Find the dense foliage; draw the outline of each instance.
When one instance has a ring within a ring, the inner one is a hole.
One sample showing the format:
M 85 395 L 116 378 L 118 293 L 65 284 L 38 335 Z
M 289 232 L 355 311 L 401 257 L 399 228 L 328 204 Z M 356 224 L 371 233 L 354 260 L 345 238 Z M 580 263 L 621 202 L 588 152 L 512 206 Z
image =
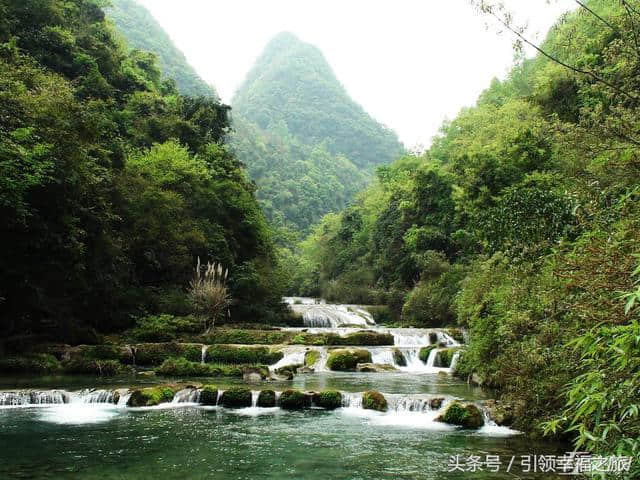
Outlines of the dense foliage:
M 0 329 L 3 334 L 48 333 L 74 342 L 70 332 L 90 328 L 106 331 L 130 326 L 132 315 L 144 312 L 185 313 L 185 292 L 196 258 L 219 261 L 230 268 L 229 291 L 233 299 L 232 318 L 252 321 L 269 319 L 279 303 L 278 283 L 274 279 L 275 258 L 269 229 L 254 196 L 254 190 L 240 164 L 223 143 L 228 129 L 228 107 L 211 97 L 180 97 L 171 81 L 163 81 L 152 54 L 128 49 L 112 30 L 101 8 L 102 2 L 91 0 L 36 0 L 22 2 L 0 1 L 0 232 Z
M 126 38 L 128 44 L 135 49 L 155 54 L 160 68 L 164 78 L 174 80 L 178 90 L 183 95 L 195 97 L 202 96 L 219 98 L 213 86 L 207 84 L 195 71 L 187 61 L 184 55 L 174 44 L 169 36 L 162 28 L 145 7 L 133 0 L 109 0 L 108 6 L 105 10 L 110 20 L 112 20 L 120 33 Z
M 232 100 L 235 133 L 232 138 L 233 147 L 258 185 L 258 197 L 263 205 L 267 216 L 275 225 L 304 231 L 325 213 L 343 208 L 370 179 L 374 166 L 391 162 L 403 150 L 394 132 L 379 124 L 349 97 L 319 50 L 287 33 L 281 33 L 268 44 Z
M 640 231 L 639 147 L 640 7 L 637 2 L 611 2 L 592 0 L 560 20 L 540 47 L 540 56 L 519 61 L 505 81 L 494 80 L 473 108 L 467 108 L 443 127 L 440 135 L 424 155 L 408 157 L 379 170 L 375 182 L 341 213 L 327 216 L 288 260 L 292 271 L 289 281 L 303 292 L 351 302 L 385 302 L 394 310 L 396 321 L 427 326 L 457 322 L 468 329 L 471 343 L 458 364 L 459 373 L 500 389 L 504 400 L 524 405 L 517 427 L 544 430 L 572 434 L 577 446 L 599 453 L 630 455 L 636 459 L 635 479 L 640 449 L 637 429 L 640 407 L 637 373 L 639 344 L 637 320 L 640 313 L 637 260 Z M 480 2 L 484 12 L 497 13 L 487 2 Z

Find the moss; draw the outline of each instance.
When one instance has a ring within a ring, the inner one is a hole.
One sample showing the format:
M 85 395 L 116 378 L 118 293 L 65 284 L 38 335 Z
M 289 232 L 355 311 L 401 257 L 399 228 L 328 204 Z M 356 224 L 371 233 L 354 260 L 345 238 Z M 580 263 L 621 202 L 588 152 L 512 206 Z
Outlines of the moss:
M 218 394 L 218 390 L 216 386 L 210 385 L 205 385 L 202 389 L 200 395 L 200 404 L 214 406 L 217 404 Z
M 274 390 L 262 390 L 259 394 L 257 402 L 257 406 L 262 407 L 276 407 L 276 396 Z
M 338 391 L 325 391 L 320 393 L 315 393 L 313 396 L 313 402 L 316 406 L 331 410 L 342 407 L 342 394 Z
M 445 411 L 437 420 L 449 424 L 461 426 L 465 428 L 481 428 L 484 424 L 483 416 L 478 407 L 472 404 L 465 404 L 455 401 L 448 405 Z
M 222 393 L 221 399 L 221 403 L 224 407 L 233 408 L 237 408 L 250 407 L 252 403 L 252 397 L 251 390 L 245 387 L 232 387 Z
M 374 410 L 383 412 L 387 411 L 388 405 L 386 399 L 380 392 L 372 390 L 363 393 L 362 404 L 363 408 L 366 409 Z
M 242 377 L 246 372 L 256 371 L 265 377 L 268 373 L 268 367 L 263 365 L 256 364 L 250 365 L 207 364 L 202 364 L 199 362 L 192 362 L 182 358 L 171 358 L 164 361 L 161 366 L 155 369 L 155 372 L 160 375 L 182 377 Z
M 391 311 L 388 306 L 384 305 L 377 305 L 373 306 L 368 306 L 364 309 L 369 312 L 373 317 L 375 322 L 380 325 L 384 324 L 388 324 L 393 322 L 393 317 Z
M 283 391 L 280 397 L 280 401 L 279 406 L 284 409 L 290 410 L 303 409 L 307 404 L 307 396 L 302 392 L 295 390 L 287 390 Z
M 428 345 L 430 346 L 422 347 L 419 352 L 419 357 L 420 359 L 423 363 L 427 363 L 430 354 L 432 350 L 436 348 L 436 345 Z
M 392 352 L 394 363 L 399 366 L 404 367 L 408 364 L 407 363 L 406 359 L 403 354 L 399 349 L 395 348 L 394 348 Z
M 304 361 L 304 365 L 308 367 L 312 367 L 318 360 L 320 356 L 320 352 L 316 350 L 310 350 L 305 353 Z
M 353 350 L 339 349 L 330 352 L 327 362 L 327 366 L 330 370 L 339 371 L 354 371 L 358 363 L 371 363 L 371 355 L 369 351 L 362 349 Z
M 162 403 L 171 402 L 176 392 L 171 387 L 163 386 L 152 387 L 135 390 L 132 393 L 128 401 L 127 405 L 133 407 L 154 406 Z
M 21 374 L 28 373 L 49 374 L 61 371 L 61 364 L 53 355 L 47 354 L 34 354 L 22 357 L 13 357 L 0 359 L 0 372 L 8 374 Z
M 283 353 L 275 350 L 270 350 L 265 347 L 242 347 L 227 345 L 213 345 L 208 347 L 206 360 L 211 363 L 234 364 L 244 364 L 257 363 L 269 365 L 274 364 L 283 357 Z
M 335 337 L 339 337 L 338 335 L 332 334 L 317 334 L 301 333 L 292 338 L 290 343 L 293 344 L 319 346 L 327 345 L 327 337 L 331 335 Z
M 344 337 L 333 333 L 318 334 L 304 333 L 297 334 L 290 342 L 294 344 L 317 346 L 331 345 L 338 346 L 369 346 L 394 345 L 394 339 L 392 334 L 384 333 L 364 330 L 348 334 Z

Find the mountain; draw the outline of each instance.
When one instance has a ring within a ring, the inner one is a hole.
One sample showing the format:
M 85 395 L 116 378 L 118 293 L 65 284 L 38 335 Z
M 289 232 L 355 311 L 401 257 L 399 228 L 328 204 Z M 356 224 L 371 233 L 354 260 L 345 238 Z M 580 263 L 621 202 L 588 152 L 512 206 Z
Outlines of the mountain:
M 250 174 L 258 186 L 258 195 L 268 216 L 276 225 L 289 227 L 295 230 L 305 230 L 328 212 L 336 211 L 348 204 L 359 190 L 369 182 L 376 166 L 389 163 L 403 152 L 403 147 L 394 132 L 376 121 L 351 99 L 336 77 L 320 50 L 288 33 L 281 33 L 269 42 L 232 100 L 235 133 L 232 137 L 232 143 L 240 160 L 246 164 Z
M 134 0 L 111 0 L 112 7 L 106 9 L 107 15 L 114 23 L 119 32 L 124 36 L 130 46 L 137 49 L 154 53 L 157 57 L 160 68 L 164 76 L 175 80 L 181 94 L 189 96 L 204 96 L 218 98 L 215 88 L 204 81 L 188 63 L 183 53 L 176 47 L 171 39 L 146 8 L 139 4 Z

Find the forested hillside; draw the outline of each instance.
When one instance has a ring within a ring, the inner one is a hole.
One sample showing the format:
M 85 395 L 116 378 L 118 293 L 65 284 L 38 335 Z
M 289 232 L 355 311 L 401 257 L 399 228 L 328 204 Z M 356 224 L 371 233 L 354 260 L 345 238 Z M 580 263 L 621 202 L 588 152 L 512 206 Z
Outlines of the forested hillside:
M 315 294 L 346 302 L 384 302 L 392 307 L 398 324 L 429 326 L 456 323 L 468 329 L 470 342 L 457 371 L 479 383 L 499 388 L 505 400 L 521 405 L 520 428 L 569 433 L 579 449 L 638 457 L 640 452 L 640 401 L 639 248 L 640 234 L 639 139 L 640 109 L 638 28 L 640 17 L 635 3 L 593 0 L 561 20 L 550 33 L 536 58 L 519 62 L 505 81 L 495 80 L 474 105 L 443 126 L 440 136 L 423 156 L 408 156 L 378 171 L 376 181 L 341 213 L 327 216 L 300 247 L 301 256 L 291 260 L 292 285 L 301 285 L 303 294 Z M 499 15 L 498 10 L 483 2 L 484 12 Z
M 389 163 L 403 151 L 395 133 L 379 124 L 349 97 L 319 50 L 288 33 L 282 33 L 271 40 L 232 100 L 234 132 L 232 139 L 234 149 L 258 185 L 258 195 L 269 219 L 277 226 L 305 230 L 324 214 L 344 207 L 369 181 L 376 166 Z
M 176 47 L 171 39 L 146 8 L 133 0 L 110 0 L 110 6 L 105 10 L 108 16 L 115 24 L 118 30 L 126 39 L 129 46 L 140 50 L 154 53 L 157 57 L 159 66 L 164 78 L 175 80 L 179 93 L 188 96 L 205 96 L 219 98 L 213 86 L 207 84 L 195 71 L 187 61 L 183 53 Z
M 245 172 L 223 142 L 229 127 L 228 108 L 213 97 L 181 97 L 172 81 L 164 81 L 152 54 L 128 48 L 111 28 L 102 10 L 92 0 L 40 1 L 0 2 L 0 177 L 0 330 L 3 336 L 44 333 L 69 342 L 83 341 L 75 335 L 92 330 L 111 331 L 132 325 L 135 315 L 158 312 L 184 313 L 187 287 L 197 258 L 221 262 L 229 271 L 229 292 L 233 300 L 232 319 L 252 319 L 256 312 L 267 320 L 281 302 L 274 275 L 275 261 L 271 235 Z

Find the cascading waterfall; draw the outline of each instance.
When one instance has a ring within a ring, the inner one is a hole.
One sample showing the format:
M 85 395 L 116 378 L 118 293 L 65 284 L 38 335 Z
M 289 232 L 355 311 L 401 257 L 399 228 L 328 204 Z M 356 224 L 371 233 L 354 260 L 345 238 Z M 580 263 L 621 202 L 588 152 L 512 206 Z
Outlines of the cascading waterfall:
M 300 365 L 304 364 L 304 360 L 306 352 L 309 348 L 304 346 L 289 346 L 282 348 L 283 358 L 273 365 L 269 366 L 270 371 L 274 371 L 278 369 L 283 367 L 296 365 Z
M 375 321 L 370 313 L 357 306 L 351 305 L 316 304 L 302 303 L 295 303 L 290 305 L 290 309 L 297 314 L 302 316 L 305 327 L 324 328 L 337 328 L 343 326 L 370 327 L 375 325 Z
M 255 408 L 256 407 L 257 407 L 258 398 L 260 393 L 260 391 L 255 391 L 255 390 L 251 392 L 251 407 Z
M 6 392 L 0 392 L 0 405 L 5 406 L 41 405 L 58 404 L 70 403 L 70 396 L 67 392 L 59 390 L 51 390 L 49 391 L 28 391 Z
M 172 403 L 176 404 L 177 403 L 199 403 L 200 397 L 200 390 L 193 388 L 186 388 L 177 392 L 174 396 Z
M 362 408 L 362 393 L 342 392 L 342 408 L 354 408 L 358 409 Z
M 98 403 L 102 404 L 107 403 L 114 403 L 114 392 L 109 390 L 83 390 L 71 396 L 73 402 L 88 403 L 93 404 Z

